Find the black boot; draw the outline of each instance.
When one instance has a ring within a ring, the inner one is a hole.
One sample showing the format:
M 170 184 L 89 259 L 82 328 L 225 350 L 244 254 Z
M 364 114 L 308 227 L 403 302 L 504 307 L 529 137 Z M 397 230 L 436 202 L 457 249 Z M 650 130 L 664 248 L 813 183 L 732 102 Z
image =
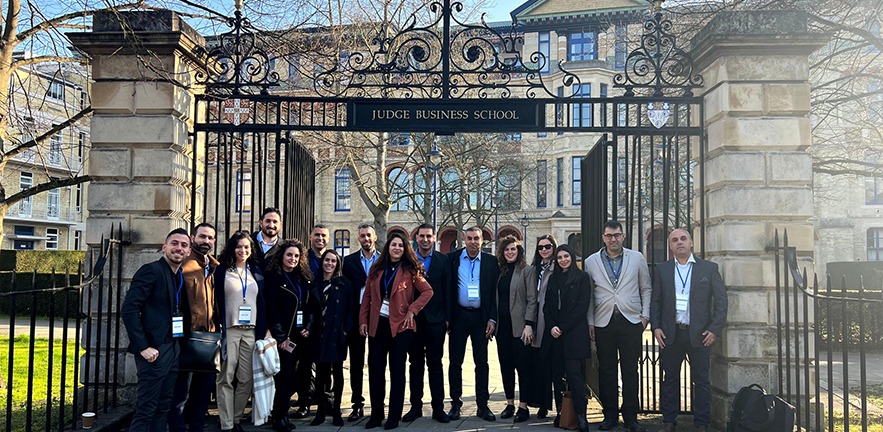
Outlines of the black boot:
M 312 426 L 316 426 L 320 425 L 325 422 L 325 409 L 324 405 L 320 405 L 317 410 L 316 413 L 315 418 L 311 421 L 310 425 Z
M 581 432 L 589 432 L 589 424 L 585 416 L 579 416 L 578 419 L 578 431 Z

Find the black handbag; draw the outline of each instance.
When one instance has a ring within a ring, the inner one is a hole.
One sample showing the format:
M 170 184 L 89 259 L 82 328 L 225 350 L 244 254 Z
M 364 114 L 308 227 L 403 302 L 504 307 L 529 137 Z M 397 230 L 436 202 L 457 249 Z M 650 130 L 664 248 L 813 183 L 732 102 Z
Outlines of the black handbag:
M 220 354 L 222 334 L 218 332 L 195 331 L 191 331 L 189 336 L 183 344 L 179 359 L 179 370 L 183 372 L 220 372 L 220 366 L 221 358 Z

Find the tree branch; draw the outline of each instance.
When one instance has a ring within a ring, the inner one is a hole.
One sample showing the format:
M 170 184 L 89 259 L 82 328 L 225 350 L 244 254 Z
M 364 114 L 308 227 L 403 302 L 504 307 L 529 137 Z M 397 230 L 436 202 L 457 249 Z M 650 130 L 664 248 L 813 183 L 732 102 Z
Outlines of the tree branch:
M 30 28 L 18 33 L 17 38 L 19 42 L 23 41 L 32 36 L 40 32 L 46 31 L 56 27 L 57 25 L 76 18 L 80 18 L 93 15 L 102 12 L 110 12 L 137 8 L 143 6 L 144 0 L 139 0 L 135 2 L 99 9 L 87 10 L 79 11 L 61 15 L 45 20 Z
M 91 177 L 86 175 L 61 179 L 51 180 L 33 187 L 23 190 L 7 198 L 3 197 L 0 197 L 0 205 L 10 206 L 22 200 L 40 193 L 66 186 L 71 186 L 91 181 Z
M 2 158 L 11 158 L 16 156 L 31 148 L 36 146 L 48 139 L 52 136 L 78 122 L 79 120 L 92 113 L 93 109 L 90 105 L 76 114 L 60 124 L 54 126 L 39 136 L 29 141 L 20 144 L 9 151 L 2 154 Z

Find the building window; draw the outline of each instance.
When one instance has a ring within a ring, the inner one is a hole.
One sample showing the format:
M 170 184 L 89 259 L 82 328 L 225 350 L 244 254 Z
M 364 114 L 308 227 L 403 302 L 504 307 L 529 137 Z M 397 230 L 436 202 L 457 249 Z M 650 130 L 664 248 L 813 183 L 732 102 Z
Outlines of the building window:
M 591 114 L 592 114 L 592 103 L 571 103 L 572 113 L 572 126 L 577 127 L 590 127 L 592 124 Z M 591 84 L 581 84 L 579 85 L 574 85 L 573 89 L 575 98 L 589 98 L 591 95 Z
M 871 80 L 868 85 L 869 104 L 868 107 L 868 117 L 870 121 L 876 123 L 883 122 L 883 86 L 881 86 L 881 81 L 877 80 Z
M 547 205 L 547 160 L 538 160 L 537 163 L 536 172 L 537 180 L 536 178 L 537 188 L 536 196 L 537 202 L 537 208 L 545 208 Z
M 14 227 L 14 234 L 17 236 L 34 236 L 35 234 L 35 228 L 32 226 L 21 226 L 17 225 L 15 226 Z
M 883 205 L 883 177 L 879 176 L 874 177 L 868 176 L 866 179 L 866 205 Z M 878 154 L 869 153 L 865 161 L 871 166 L 879 164 L 883 161 Z
M 81 110 L 86 108 L 88 104 L 88 93 L 82 89 L 80 89 L 79 92 L 79 106 Z
M 538 51 L 541 55 L 539 60 L 540 62 L 539 67 L 542 74 L 548 74 L 550 71 L 550 65 L 551 61 L 550 54 L 550 32 L 538 32 Z
M 867 232 L 867 246 L 868 254 L 867 261 L 883 261 L 883 228 L 870 228 Z
M 410 143 L 410 133 L 404 132 L 400 132 L 396 133 L 388 133 L 388 146 L 408 146 Z
M 571 33 L 570 35 L 568 47 L 569 47 L 569 61 L 575 61 L 592 60 L 597 58 L 597 53 L 596 36 L 594 32 L 581 32 L 577 33 Z
M 572 205 L 581 205 L 581 162 L 583 158 L 580 156 L 576 157 L 572 157 Z
M 77 213 L 81 212 L 82 202 L 82 184 L 78 184 L 76 185 L 75 196 L 75 207 Z
M 59 101 L 64 102 L 65 91 L 65 87 L 63 82 L 54 80 L 49 83 L 49 87 L 47 93 L 48 97 Z
M 350 252 L 350 234 L 349 230 L 336 230 L 334 233 L 334 250 L 342 256 L 347 256 Z
M 82 231 L 78 230 L 74 232 L 74 242 L 73 249 L 76 250 L 80 250 L 82 246 Z
M 46 231 L 47 240 L 46 241 L 46 250 L 57 250 L 58 248 L 59 230 L 56 228 L 47 228 Z
M 507 165 L 500 170 L 497 177 L 497 189 L 500 208 L 506 210 L 516 210 L 521 208 L 521 199 L 520 174 L 517 168 L 511 165 Z
M 31 216 L 32 212 L 32 202 L 33 196 L 29 196 L 19 201 L 19 216 Z M 23 191 L 29 189 L 33 186 L 33 174 L 28 172 L 20 172 L 20 191 Z
M 614 30 L 615 42 L 615 49 L 614 68 L 617 70 L 624 70 L 627 56 L 627 29 L 625 25 L 617 25 Z
M 557 183 L 556 190 L 557 206 L 561 208 L 564 204 L 563 196 L 564 192 L 564 178 L 563 174 L 564 170 L 564 159 L 559 157 L 556 161 L 556 179 Z
M 85 147 L 86 135 L 84 132 L 78 132 L 78 139 L 76 153 L 78 163 L 82 163 L 83 161 Z
M 350 170 L 346 168 L 335 170 L 335 211 L 351 211 L 351 181 Z
M 567 120 L 565 117 L 565 104 L 556 104 L 556 113 L 555 126 L 563 126 L 567 125 Z M 564 87 L 557 87 L 557 94 L 558 98 L 564 98 Z M 556 135 L 562 135 L 564 132 L 559 131 Z
M 236 196 L 235 211 L 238 213 L 250 213 L 252 204 L 252 196 L 251 192 L 252 188 L 252 173 L 248 170 L 238 170 L 236 174 Z
M 52 219 L 58 219 L 60 214 L 60 189 L 56 188 L 49 191 L 48 195 L 47 218 Z M 55 178 L 50 180 L 56 180 Z
M 50 137 L 50 141 L 49 154 L 48 161 L 50 165 L 55 166 L 61 166 L 63 157 L 62 156 L 62 152 L 63 132 L 59 130 L 59 132 Z
M 409 189 L 409 178 L 408 173 L 398 166 L 389 171 L 387 179 L 388 185 L 390 189 L 390 203 L 391 201 L 390 211 L 406 211 L 409 207 L 409 201 L 408 197 Z

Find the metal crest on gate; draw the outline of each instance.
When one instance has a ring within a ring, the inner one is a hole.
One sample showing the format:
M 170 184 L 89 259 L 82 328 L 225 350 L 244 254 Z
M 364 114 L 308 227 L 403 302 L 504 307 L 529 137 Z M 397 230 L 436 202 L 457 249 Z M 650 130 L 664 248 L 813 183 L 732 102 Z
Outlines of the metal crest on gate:
M 245 123 L 249 120 L 251 113 L 251 109 L 249 105 L 249 102 L 240 98 L 224 99 L 223 106 L 223 116 L 225 121 L 231 123 L 236 126 Z
M 653 126 L 659 129 L 665 125 L 669 119 L 671 112 L 669 102 L 651 102 L 647 104 L 647 116 Z

